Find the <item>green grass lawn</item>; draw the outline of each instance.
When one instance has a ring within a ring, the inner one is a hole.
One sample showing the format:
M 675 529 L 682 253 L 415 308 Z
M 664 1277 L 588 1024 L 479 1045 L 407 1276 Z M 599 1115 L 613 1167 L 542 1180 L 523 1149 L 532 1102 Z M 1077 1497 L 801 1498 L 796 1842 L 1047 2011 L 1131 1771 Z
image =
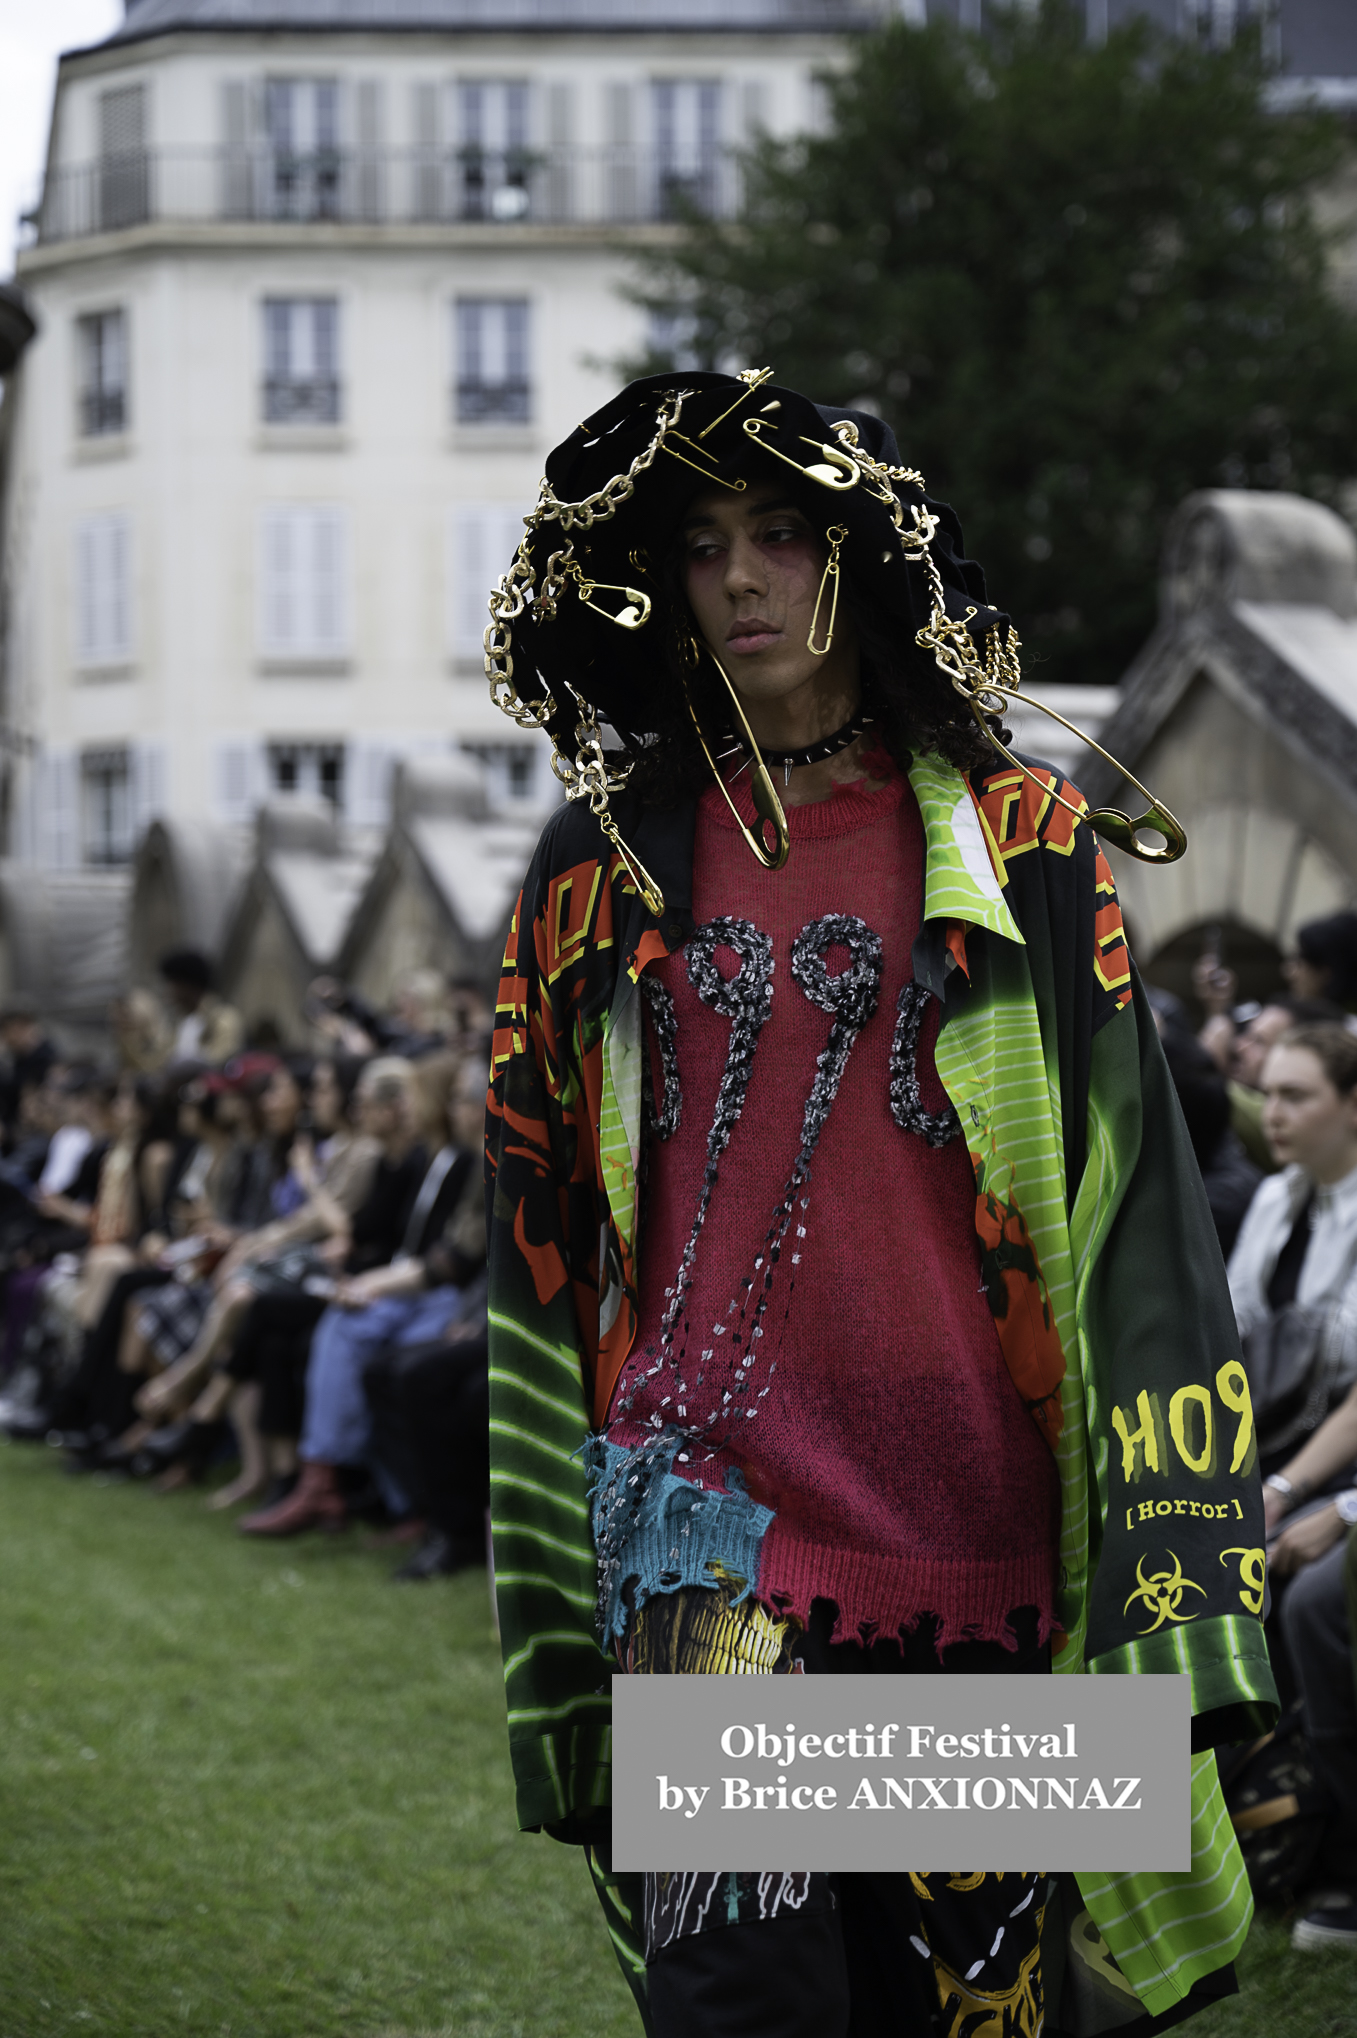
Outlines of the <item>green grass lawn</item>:
M 583 1862 L 575 1850 L 515 1831 L 501 1680 L 483 1573 L 399 1589 L 388 1582 L 399 1553 L 371 1549 L 366 1534 L 250 1545 L 192 1494 L 163 1500 L 143 1488 L 66 1477 L 48 1450 L 0 1445 L 0 2038 L 103 2033 L 109 2038 L 402 2038 L 439 2032 L 462 2038 L 639 2038 L 640 2022 L 617 1969 Z
M 65 1477 L 45 1449 L 0 1446 L 0 2038 L 433 2038 L 639 2038 L 640 2024 L 615 1966 L 582 1862 L 572 1851 L 514 1831 L 501 1685 L 482 1574 L 399 1590 L 387 1582 L 394 1558 L 359 1533 L 265 1547 L 245 1543 L 194 1494 L 161 1500 L 144 1489 Z M 1191 2021 L 1194 2038 L 1357 2038 L 1357 1957 L 1293 1955 L 1282 1919 L 1259 1920 L 1240 1966 L 1244 1995 Z

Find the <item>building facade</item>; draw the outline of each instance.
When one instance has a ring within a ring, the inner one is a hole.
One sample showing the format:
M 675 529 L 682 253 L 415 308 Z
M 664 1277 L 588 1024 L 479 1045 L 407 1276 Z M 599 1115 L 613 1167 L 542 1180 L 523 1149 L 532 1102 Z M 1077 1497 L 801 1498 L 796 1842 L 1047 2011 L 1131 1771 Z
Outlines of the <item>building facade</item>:
M 153 816 L 243 825 L 263 798 L 293 790 L 326 796 L 356 828 L 384 825 L 397 761 L 460 746 L 481 753 L 494 806 L 528 812 L 554 796 L 543 739 L 519 735 L 490 707 L 481 666 L 486 590 L 510 558 L 549 448 L 616 386 L 616 360 L 645 351 L 645 315 L 620 294 L 636 251 L 670 237 L 687 202 L 726 215 L 739 203 L 736 150 L 763 127 L 786 133 L 815 119 L 822 77 L 873 12 L 835 0 L 686 0 L 682 7 L 511 0 L 329 0 L 132 0 L 121 32 L 60 62 L 43 196 L 17 276 L 39 331 L 10 380 L 3 546 L 8 853 L 54 868 L 124 864 Z
M 0 854 L 55 869 L 125 865 L 153 817 L 242 831 L 261 802 L 287 791 L 322 795 L 357 830 L 385 826 L 396 763 L 461 747 L 481 755 L 495 808 L 529 815 L 554 796 L 545 744 L 492 711 L 481 671 L 486 589 L 508 561 L 550 447 L 615 388 L 618 362 L 646 350 L 645 314 L 623 294 L 638 252 L 664 244 L 688 204 L 729 216 L 740 204 L 738 151 L 760 131 L 794 133 L 821 117 L 825 80 L 856 36 L 889 14 L 981 21 L 981 0 L 129 0 L 122 30 L 60 61 L 42 198 L 16 276 L 39 331 L 8 376 L 0 420 Z M 1299 86 L 1340 98 L 1357 69 L 1351 0 L 1268 0 L 1264 14 Z M 1257 12 L 1261 0 L 1085 0 L 1091 38 L 1138 8 L 1177 30 L 1222 40 Z

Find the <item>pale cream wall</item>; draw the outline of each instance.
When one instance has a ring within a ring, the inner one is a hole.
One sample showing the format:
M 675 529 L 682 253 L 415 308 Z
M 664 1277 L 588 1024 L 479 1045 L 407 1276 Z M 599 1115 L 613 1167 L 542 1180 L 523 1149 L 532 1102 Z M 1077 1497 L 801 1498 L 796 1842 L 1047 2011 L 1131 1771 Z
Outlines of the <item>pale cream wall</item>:
M 155 812 L 225 818 L 223 746 L 298 739 L 347 741 L 353 793 L 379 780 L 387 756 L 471 741 L 525 740 L 490 705 L 482 676 L 457 665 L 449 635 L 449 520 L 458 503 L 531 507 L 547 450 L 617 386 L 609 361 L 642 348 L 644 316 L 618 295 L 637 245 L 669 230 L 476 225 L 372 227 L 204 221 L 40 245 L 22 255 L 19 275 L 42 329 L 26 360 L 4 545 L 13 593 L 10 717 L 38 761 L 20 766 L 18 852 L 45 861 L 72 859 L 74 767 L 82 748 L 127 743 L 137 749 L 142 823 Z M 414 83 L 432 78 L 521 76 L 573 84 L 576 141 L 598 140 L 609 82 L 721 75 L 735 115 L 744 81 L 762 81 L 769 124 L 787 130 L 805 122 L 813 77 L 842 55 L 827 38 L 792 36 L 391 38 L 179 37 L 80 59 L 63 74 L 56 129 L 61 162 L 88 162 L 97 150 L 97 93 L 116 83 L 146 80 L 152 150 L 217 146 L 223 81 L 289 75 L 384 80 L 387 148 L 409 147 Z M 350 644 L 343 672 L 264 672 L 256 628 L 258 515 L 271 502 L 341 505 L 349 522 Z M 262 301 L 268 295 L 334 295 L 340 300 L 344 421 L 335 431 L 267 431 L 261 423 Z M 520 431 L 479 431 L 452 423 L 452 302 L 457 294 L 528 297 L 533 307 L 534 424 Z M 74 657 L 74 542 L 81 517 L 113 509 L 131 519 L 134 599 L 132 655 L 125 669 L 83 671 Z M 130 429 L 117 441 L 81 441 L 76 429 L 75 319 L 117 304 L 127 309 L 130 347 Z

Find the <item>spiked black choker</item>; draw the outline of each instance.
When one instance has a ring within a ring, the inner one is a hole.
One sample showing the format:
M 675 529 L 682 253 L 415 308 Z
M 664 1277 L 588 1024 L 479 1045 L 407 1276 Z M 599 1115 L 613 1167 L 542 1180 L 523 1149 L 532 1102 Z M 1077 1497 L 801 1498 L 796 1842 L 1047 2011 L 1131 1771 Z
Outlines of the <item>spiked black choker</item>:
M 782 767 L 785 781 L 789 780 L 791 769 L 826 761 L 846 749 L 872 726 L 872 716 L 860 713 L 856 717 L 820 741 L 800 749 L 779 750 L 760 743 L 760 754 L 768 767 Z M 728 757 L 743 746 L 732 739 L 722 757 Z

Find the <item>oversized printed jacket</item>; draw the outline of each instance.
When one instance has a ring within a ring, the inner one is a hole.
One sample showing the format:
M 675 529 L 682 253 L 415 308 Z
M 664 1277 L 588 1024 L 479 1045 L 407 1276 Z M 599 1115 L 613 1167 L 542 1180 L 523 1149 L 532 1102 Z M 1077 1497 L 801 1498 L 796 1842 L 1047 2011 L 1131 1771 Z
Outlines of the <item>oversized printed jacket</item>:
M 1043 790 L 1078 792 L 1044 767 L 1039 786 L 1011 767 L 966 778 L 931 755 L 910 768 L 926 831 L 925 907 L 913 971 L 942 1001 L 937 1071 L 960 1116 L 975 1174 L 982 1273 L 1011 1375 L 1057 1458 L 1062 1499 L 1056 1672 L 1189 1672 L 1194 1712 L 1192 1867 L 1186 1874 L 1081 1874 L 1080 1892 L 1116 1962 L 1152 2016 L 1167 2011 L 1239 1950 L 1252 1912 L 1247 1879 L 1220 1792 L 1212 1748 L 1268 1730 L 1277 1704 L 1263 1639 L 1263 1519 L 1249 1396 L 1215 1232 L 1153 1023 L 1129 960 L 1111 872 L 1093 833 Z M 546 827 L 511 925 L 499 998 L 488 1125 L 492 1471 L 495 1561 L 520 1824 L 585 1841 L 609 1801 L 610 1669 L 594 1629 L 596 1582 L 581 1446 L 603 1417 L 635 1331 L 644 1036 L 638 976 L 690 934 L 694 809 L 638 812 L 617 801 L 618 826 L 664 889 L 666 913 L 657 925 L 587 810 L 567 806 Z M 629 1938 L 625 1902 L 613 1907 L 615 1939 Z

